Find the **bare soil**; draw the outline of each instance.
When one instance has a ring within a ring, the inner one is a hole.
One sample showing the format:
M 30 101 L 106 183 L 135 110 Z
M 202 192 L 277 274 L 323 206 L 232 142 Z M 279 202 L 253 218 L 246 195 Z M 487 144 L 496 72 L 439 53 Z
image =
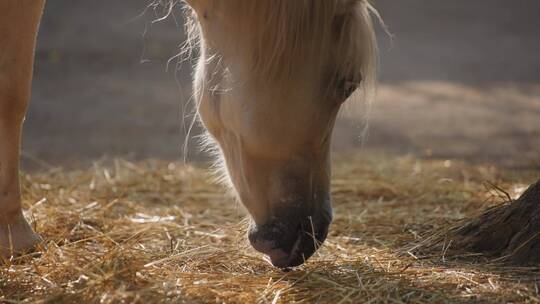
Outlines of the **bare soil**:
M 454 1 L 378 0 L 377 5 L 394 35 L 393 43 L 381 32 L 382 69 L 380 94 L 373 110 L 369 138 L 364 144 L 366 149 L 391 151 L 392 153 L 493 163 L 514 168 L 538 168 L 540 164 L 540 44 L 540 2 L 533 0 L 514 2 L 499 0 Z M 167 71 L 167 60 L 176 54 L 184 38 L 180 9 L 175 12 L 177 19 L 171 18 L 159 23 L 150 24 L 160 13 L 150 10 L 142 14 L 148 1 L 142 0 L 91 1 L 81 0 L 48 1 L 39 39 L 33 97 L 25 128 L 24 161 L 26 168 L 84 163 L 105 155 L 141 159 L 147 158 L 180 159 L 184 156 L 180 152 L 185 136 L 182 120 L 189 106 L 191 68 L 188 62 L 177 72 L 174 60 Z M 335 139 L 336 151 L 343 152 L 360 147 L 361 115 L 348 114 L 338 121 Z M 191 140 L 189 159 L 195 161 L 205 159 L 196 151 L 196 140 Z

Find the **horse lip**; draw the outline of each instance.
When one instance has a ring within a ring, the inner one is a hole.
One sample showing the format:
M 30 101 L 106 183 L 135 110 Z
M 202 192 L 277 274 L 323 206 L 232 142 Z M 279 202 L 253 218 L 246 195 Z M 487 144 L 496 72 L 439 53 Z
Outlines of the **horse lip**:
M 300 243 L 301 244 L 303 236 L 303 234 L 300 234 L 294 244 L 292 248 L 289 256 L 289 260 L 291 260 L 291 256 L 292 257 L 295 255 L 299 248 Z
M 269 253 L 267 253 L 273 266 L 280 268 L 285 269 L 298 266 L 303 264 L 306 260 L 303 254 L 301 256 L 302 258 L 300 260 L 298 253 L 303 240 L 303 236 L 299 235 L 292 248 L 291 252 L 287 254 L 287 253 L 280 249 L 276 249 Z

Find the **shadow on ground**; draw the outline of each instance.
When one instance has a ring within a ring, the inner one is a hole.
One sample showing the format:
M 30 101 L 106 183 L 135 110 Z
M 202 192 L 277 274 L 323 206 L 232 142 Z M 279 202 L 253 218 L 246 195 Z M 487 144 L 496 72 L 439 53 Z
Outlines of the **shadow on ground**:
M 380 33 L 382 59 L 382 85 L 372 114 L 370 135 L 364 147 L 393 152 L 397 155 L 410 154 L 425 157 L 440 157 L 481 162 L 491 162 L 515 168 L 537 167 L 540 135 L 539 103 L 540 61 L 539 19 L 540 5 L 538 1 L 528 0 L 510 5 L 504 0 L 453 1 L 379 0 L 376 3 L 394 35 L 392 46 L 384 34 Z M 190 61 L 178 67 L 174 60 L 168 65 L 168 60 L 178 53 L 180 44 L 185 40 L 180 9 L 174 10 L 174 16 L 162 22 L 150 23 L 164 12 L 149 9 L 144 13 L 148 0 L 95 1 L 75 0 L 55 0 L 47 3 L 38 45 L 33 97 L 25 127 L 24 160 L 26 167 L 44 168 L 48 162 L 54 165 L 85 164 L 104 155 L 134 159 L 157 158 L 176 160 L 183 158 L 182 148 L 190 120 Z M 361 146 L 362 114 L 349 114 L 338 122 L 335 147 L 339 153 Z M 189 140 L 189 161 L 205 160 L 197 150 L 196 139 Z M 197 135 L 202 130 L 195 130 L 191 135 Z

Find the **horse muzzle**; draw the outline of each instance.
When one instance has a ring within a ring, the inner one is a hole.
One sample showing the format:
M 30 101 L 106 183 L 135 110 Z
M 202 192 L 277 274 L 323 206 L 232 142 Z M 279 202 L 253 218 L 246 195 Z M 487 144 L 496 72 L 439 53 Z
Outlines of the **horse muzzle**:
M 268 256 L 275 267 L 282 268 L 288 268 L 301 265 L 311 257 L 326 239 L 332 218 L 332 211 L 329 205 L 325 208 L 313 214 L 307 214 L 301 210 L 295 212 L 291 211 L 285 213 L 281 216 L 276 216 L 266 223 L 261 225 L 252 223 L 248 236 L 251 244 L 258 251 Z

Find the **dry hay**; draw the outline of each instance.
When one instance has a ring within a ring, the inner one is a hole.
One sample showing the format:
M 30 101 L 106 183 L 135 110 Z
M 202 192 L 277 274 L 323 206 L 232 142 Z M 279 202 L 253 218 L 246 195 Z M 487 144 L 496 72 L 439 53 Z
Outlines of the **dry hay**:
M 245 236 L 245 217 L 241 207 L 214 185 L 205 170 L 179 164 L 150 161 L 135 164 L 120 160 L 98 163 L 90 170 L 67 172 L 61 170 L 23 175 L 24 203 L 36 229 L 47 241 L 39 253 L 7 261 L 0 269 L 0 299 L 4 302 L 97 303 L 349 303 L 540 302 L 535 278 L 540 272 L 537 268 L 508 268 L 477 257 L 450 257 L 445 255 L 445 246 L 430 256 L 417 256 L 410 248 L 434 231 L 443 231 L 465 217 L 477 215 L 484 209 L 502 202 L 494 191 L 485 188 L 484 181 L 490 181 L 516 195 L 533 179 L 535 173 L 512 176 L 495 168 L 468 165 L 447 161 L 422 161 L 411 158 L 392 159 L 388 157 L 351 155 L 336 160 L 333 183 L 335 218 L 329 238 L 322 249 L 306 265 L 288 272 L 275 269 L 247 244 Z

